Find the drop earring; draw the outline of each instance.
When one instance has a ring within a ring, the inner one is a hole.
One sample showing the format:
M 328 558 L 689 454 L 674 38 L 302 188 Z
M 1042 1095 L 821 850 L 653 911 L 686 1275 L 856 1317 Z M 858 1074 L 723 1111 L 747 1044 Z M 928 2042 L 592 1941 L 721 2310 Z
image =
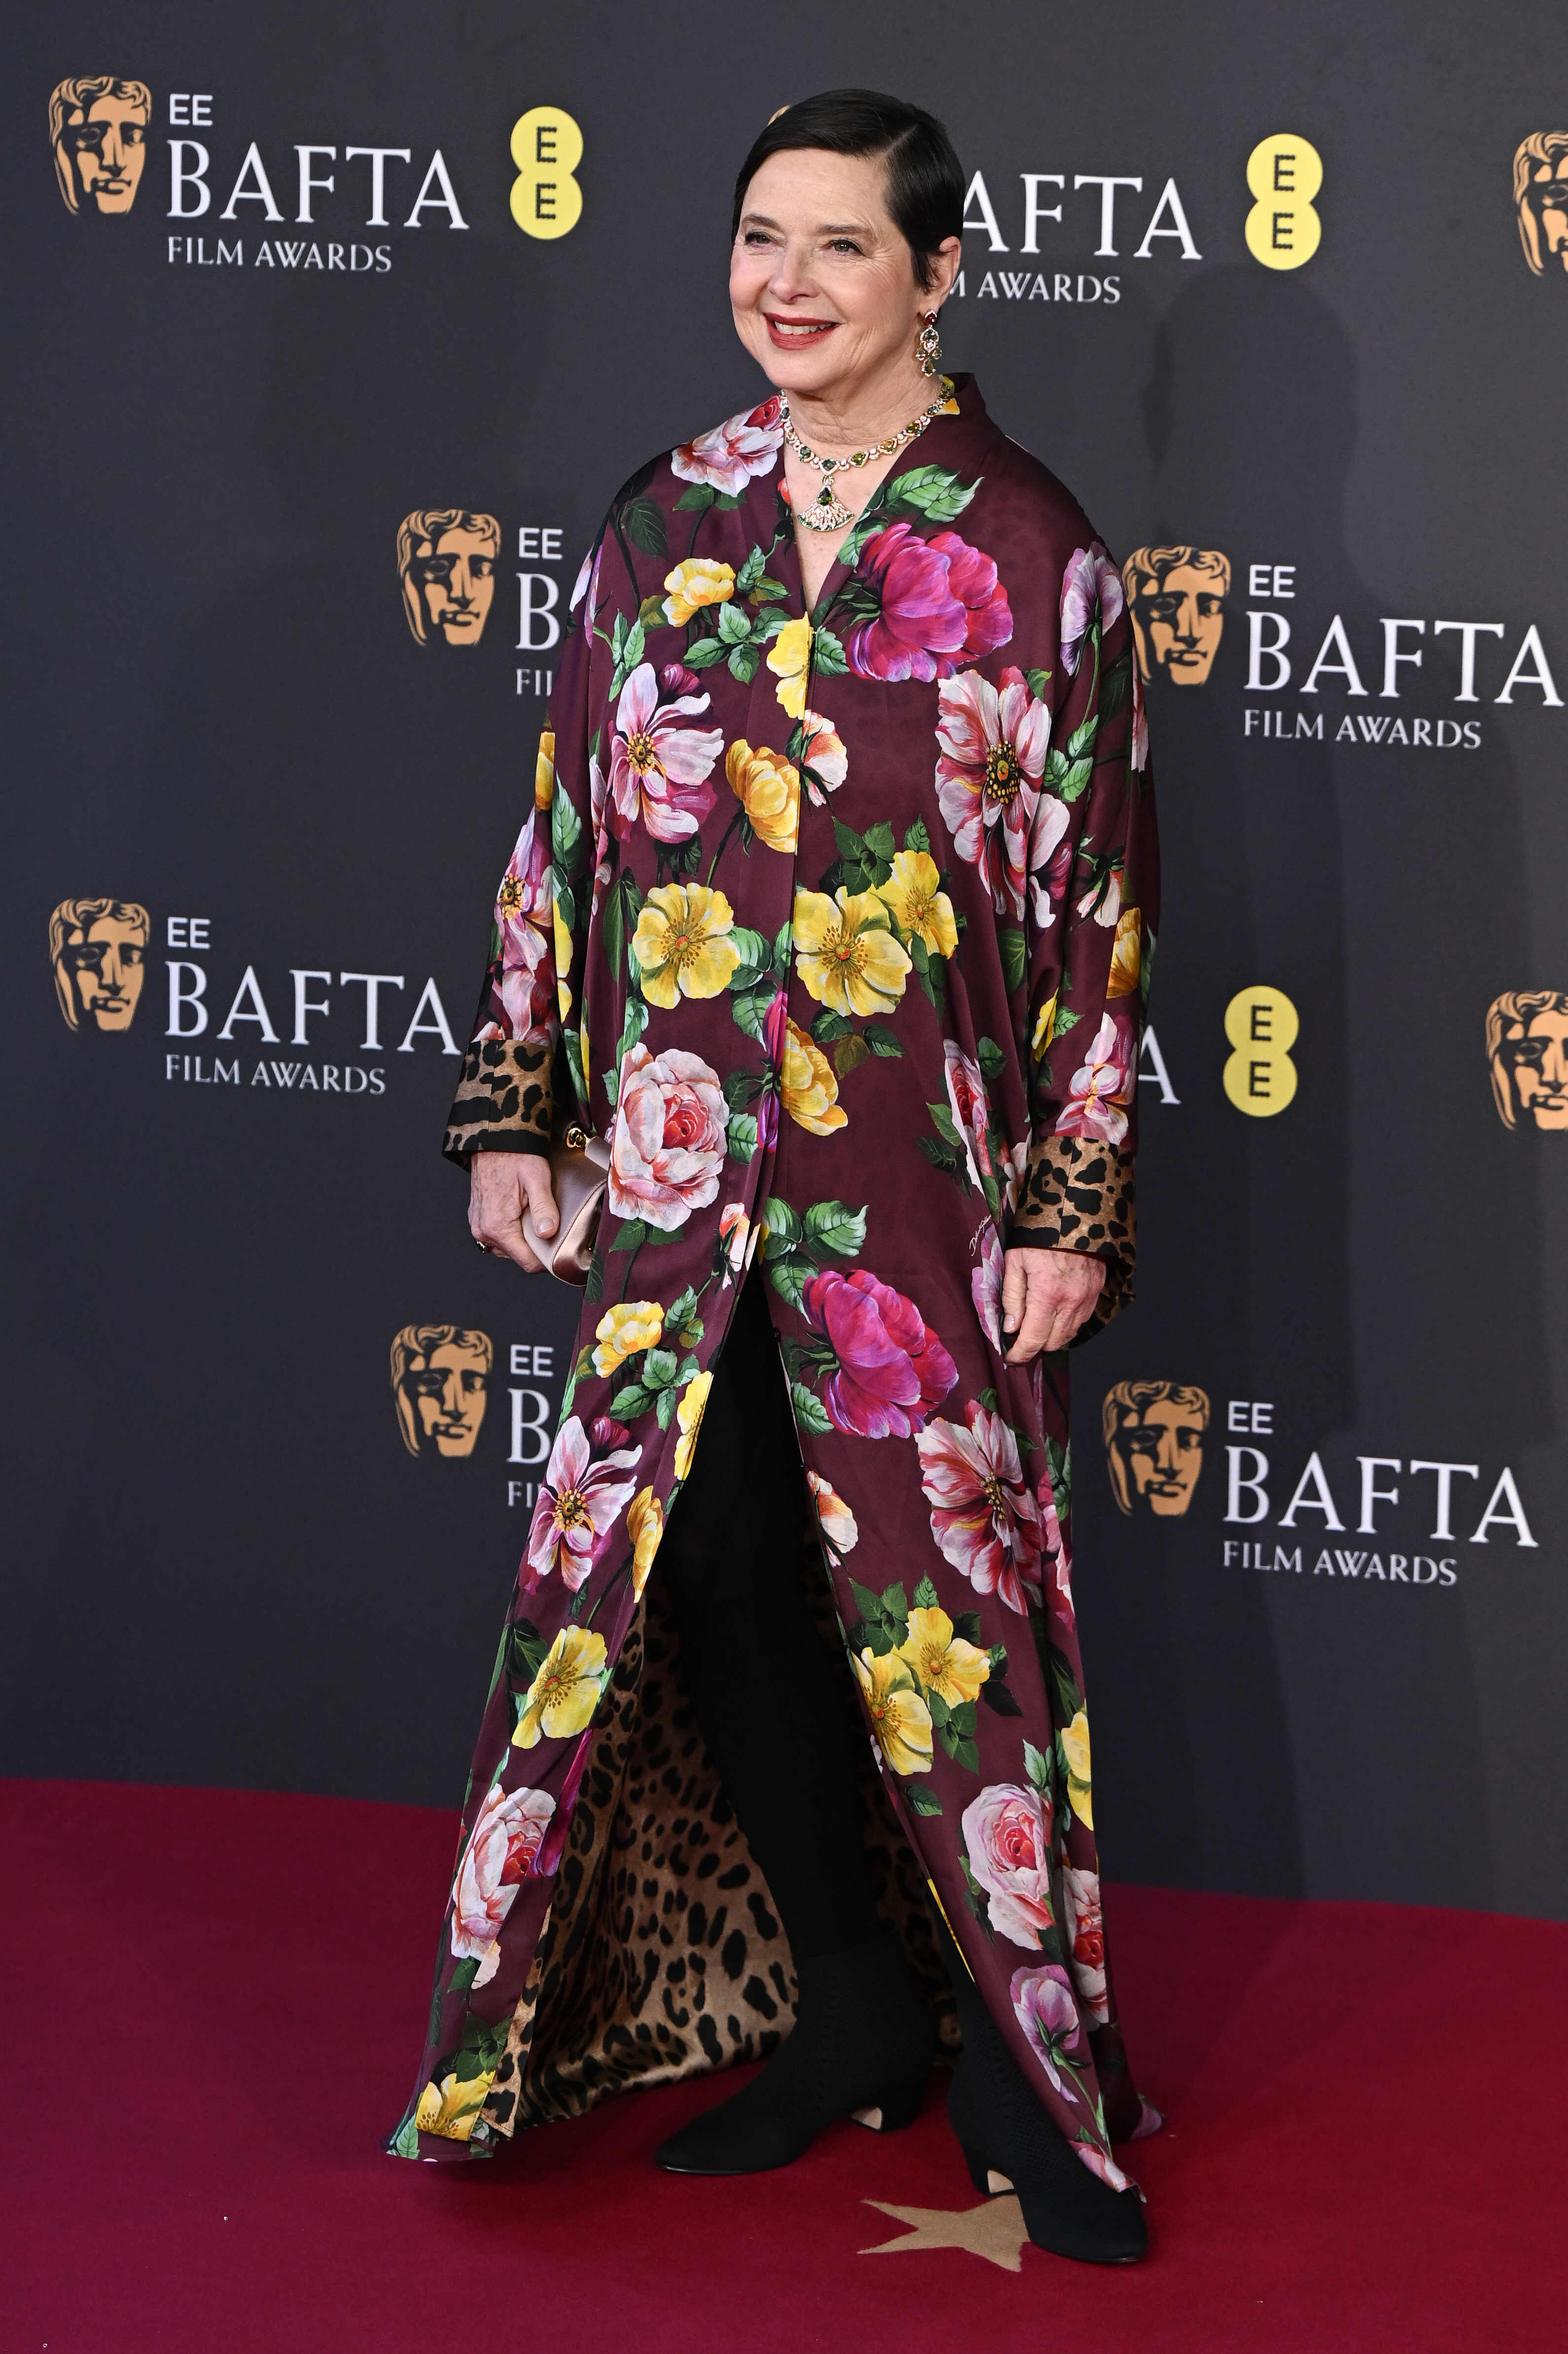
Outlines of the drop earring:
M 941 352 L 937 313 L 933 312 L 925 315 L 916 341 L 916 350 L 923 373 L 928 377 L 934 377 L 939 373 Z

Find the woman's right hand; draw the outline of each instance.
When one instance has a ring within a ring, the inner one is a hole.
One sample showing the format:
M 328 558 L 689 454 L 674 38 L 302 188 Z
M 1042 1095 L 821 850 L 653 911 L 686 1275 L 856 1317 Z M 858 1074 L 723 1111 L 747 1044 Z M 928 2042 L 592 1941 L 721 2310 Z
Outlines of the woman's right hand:
M 558 1212 L 552 1190 L 549 1161 L 541 1153 L 479 1150 L 471 1158 L 471 1196 L 469 1219 L 471 1234 L 482 1248 L 511 1259 L 527 1273 L 543 1271 L 543 1264 L 524 1237 L 523 1220 L 525 1210 L 531 1216 L 535 1229 L 544 1238 L 553 1237 L 558 1225 Z

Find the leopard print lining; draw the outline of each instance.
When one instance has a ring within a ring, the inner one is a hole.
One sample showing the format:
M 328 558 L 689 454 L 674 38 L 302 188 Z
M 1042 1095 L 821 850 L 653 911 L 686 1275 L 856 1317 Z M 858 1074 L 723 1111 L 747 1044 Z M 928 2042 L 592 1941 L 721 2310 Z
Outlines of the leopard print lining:
M 1021 1197 L 1012 1223 L 1011 1240 L 1025 1246 L 1078 1250 L 1103 1258 L 1107 1277 L 1097 1308 L 1076 1336 L 1079 1341 L 1102 1329 L 1129 1302 L 1136 1252 L 1135 1180 L 1133 1157 L 1126 1151 L 1079 1138 L 1054 1135 L 1032 1143 Z
M 681 1683 L 673 1623 L 655 1569 L 596 1719 L 594 1751 L 579 1788 L 551 1907 L 472 2145 L 481 2149 L 523 2126 L 582 2114 L 616 2091 L 676 2080 L 768 2055 L 794 2022 L 796 1985 L 789 1947 L 764 1882 L 707 1757 Z M 899 1924 L 911 1968 L 948 2045 L 956 2044 L 952 1999 L 935 1946 L 922 1874 L 887 1802 L 845 1664 L 843 1701 L 857 1723 L 863 1815 L 873 1891 L 885 1919 Z M 806 1570 L 809 1597 L 841 1663 L 844 1655 L 814 1542 Z
M 552 1132 L 553 1083 L 551 1047 L 546 1043 L 500 1039 L 474 1041 L 466 1053 L 443 1143 L 446 1157 L 464 1161 L 475 1149 L 547 1152 Z

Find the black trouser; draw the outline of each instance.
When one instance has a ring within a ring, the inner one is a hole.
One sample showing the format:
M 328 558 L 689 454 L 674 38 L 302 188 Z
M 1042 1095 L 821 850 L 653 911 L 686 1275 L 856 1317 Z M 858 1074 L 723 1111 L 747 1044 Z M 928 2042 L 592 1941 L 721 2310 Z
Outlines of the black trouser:
M 852 1742 L 839 1682 L 802 1591 L 801 1572 L 807 1522 L 805 1485 L 780 1358 L 758 1272 L 744 1284 L 715 1374 L 691 1475 L 676 1501 L 657 1559 L 676 1618 L 683 1681 L 708 1753 L 776 1904 L 796 1962 L 865 1945 L 881 1933 L 863 1850 Z

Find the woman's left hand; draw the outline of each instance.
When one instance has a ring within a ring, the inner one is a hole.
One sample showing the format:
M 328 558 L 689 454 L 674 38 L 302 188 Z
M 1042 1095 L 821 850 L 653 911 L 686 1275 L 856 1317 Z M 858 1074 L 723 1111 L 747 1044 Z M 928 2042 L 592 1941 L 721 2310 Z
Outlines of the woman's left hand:
M 1005 1252 L 1002 1293 L 1004 1335 L 1013 1339 L 1005 1362 L 1024 1364 L 1040 1352 L 1065 1350 L 1092 1311 L 1105 1285 L 1106 1267 L 1098 1257 L 1067 1249 L 1017 1247 Z

